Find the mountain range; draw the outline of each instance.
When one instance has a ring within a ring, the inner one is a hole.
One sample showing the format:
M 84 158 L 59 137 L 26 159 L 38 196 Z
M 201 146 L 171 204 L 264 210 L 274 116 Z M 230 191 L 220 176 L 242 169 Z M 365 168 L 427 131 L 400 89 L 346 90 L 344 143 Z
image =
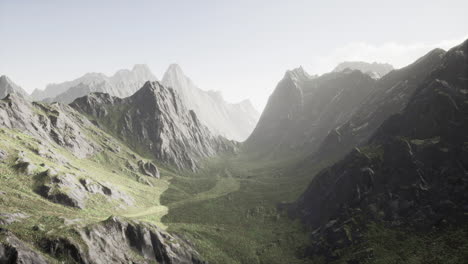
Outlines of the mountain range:
M 238 141 L 244 141 L 252 131 L 258 120 L 259 114 L 248 99 L 238 103 L 234 104 L 226 102 L 220 93 L 215 91 L 206 91 L 199 88 L 185 75 L 179 65 L 171 64 L 165 73 L 161 82 L 166 86 L 173 87 L 179 94 L 184 104 L 187 108 L 195 111 L 202 123 L 206 125 L 213 133 Z M 105 93 L 121 98 L 128 97 L 136 92 L 147 81 L 156 81 L 157 79 L 147 66 L 139 64 L 134 66 L 132 70 L 119 70 L 113 75 L 109 77 L 101 73 L 88 73 L 81 77 L 71 81 L 57 84 L 50 84 L 43 90 L 34 90 L 31 96 L 33 100 L 37 101 L 71 103 L 77 98 L 81 97 L 94 92 Z
M 0 263 L 265 263 L 465 263 L 468 250 L 468 40 L 447 51 L 434 49 L 406 67 L 395 69 L 387 64 L 349 62 L 339 65 L 334 71 L 319 76 L 309 74 L 301 67 L 286 72 L 275 88 L 256 123 L 256 112 L 249 102 L 229 105 L 219 93 L 199 89 L 176 65 L 171 65 L 159 82 L 145 66 L 137 66 L 131 71 L 122 71 L 109 78 L 101 74 L 89 74 L 70 82 L 49 86 L 45 91 L 37 91 L 31 96 L 42 101 L 32 102 L 26 93 L 5 76 L 0 77 L 0 92 L 5 95 L 0 101 Z

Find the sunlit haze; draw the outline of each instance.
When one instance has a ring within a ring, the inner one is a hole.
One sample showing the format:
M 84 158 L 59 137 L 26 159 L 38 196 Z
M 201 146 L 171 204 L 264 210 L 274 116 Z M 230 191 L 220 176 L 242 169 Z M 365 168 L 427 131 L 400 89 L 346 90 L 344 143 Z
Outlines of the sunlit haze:
M 468 1 L 230 1 L 72 1 L 46 1 L 0 0 L 0 34 L 2 41 L 0 52 L 0 74 L 5 74 L 29 92 L 36 88 L 44 89 L 45 85 L 74 79 L 88 72 L 102 72 L 109 75 L 120 69 L 132 68 L 134 64 L 146 63 L 160 80 L 170 63 L 178 63 L 187 75 L 203 90 L 220 90 L 227 101 L 234 102 L 249 98 L 257 109 L 261 111 L 273 89 L 286 70 L 302 65 L 311 74 L 320 74 L 332 70 L 340 61 L 353 60 L 387 62 L 398 68 L 411 62 L 435 47 L 449 48 L 466 39 L 468 20 Z

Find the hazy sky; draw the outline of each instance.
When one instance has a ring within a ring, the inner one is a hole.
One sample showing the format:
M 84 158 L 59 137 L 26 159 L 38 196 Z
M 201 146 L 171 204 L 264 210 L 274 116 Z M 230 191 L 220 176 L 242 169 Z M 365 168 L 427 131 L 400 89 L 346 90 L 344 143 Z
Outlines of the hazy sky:
M 147 63 L 159 79 L 170 63 L 178 63 L 189 77 L 202 89 L 221 90 L 227 100 L 233 102 L 249 97 L 258 109 L 262 109 L 269 95 L 286 70 L 302 65 L 310 74 L 329 72 L 337 63 L 346 60 L 358 60 L 388 62 L 397 67 L 402 67 L 437 46 L 448 48 L 468 38 L 468 0 L 422 1 L 385 1 L 381 0 L 361 1 L 276 1 L 272 0 L 258 1 L 192 1 L 95 1 L 0 0 L 0 74 L 5 74 L 28 91 L 44 87 L 48 83 L 70 80 L 89 72 L 100 72 L 111 74 L 122 68 L 129 68 L 138 63 Z

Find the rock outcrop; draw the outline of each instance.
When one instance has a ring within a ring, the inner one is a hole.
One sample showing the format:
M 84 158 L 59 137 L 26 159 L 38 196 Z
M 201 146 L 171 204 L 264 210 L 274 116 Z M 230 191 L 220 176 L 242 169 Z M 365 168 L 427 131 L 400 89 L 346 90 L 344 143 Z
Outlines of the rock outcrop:
M 146 264 L 152 263 L 171 264 L 201 264 L 205 263 L 190 243 L 178 236 L 164 231 L 153 225 L 139 222 L 130 221 L 117 217 L 111 217 L 104 221 L 82 227 L 72 227 L 73 232 L 79 237 L 47 237 L 37 241 L 35 245 L 28 245 L 8 231 L 2 231 L 0 235 L 5 236 L 5 241 L 0 244 L 0 263 L 29 264 L 47 264 L 49 257 L 64 260 L 68 263 L 91 264 L 106 264 L 110 263 L 123 264 L 131 263 Z
M 442 49 L 435 49 L 408 66 L 391 72 L 377 81 L 375 88 L 346 122 L 343 123 L 330 130 L 329 134 L 316 151 L 309 159 L 314 158 L 319 159 L 338 159 L 342 157 L 346 154 L 353 148 L 366 142 L 369 138 L 386 119 L 392 115 L 401 112 L 406 106 L 417 88 L 440 64 L 445 53 Z
M 69 150 L 78 157 L 86 157 L 100 149 L 82 133 L 82 128 L 93 125 L 85 118 L 68 106 L 60 104 L 53 104 L 49 105 L 38 103 L 32 103 L 21 97 L 15 94 L 10 94 L 0 101 L 0 126 L 10 129 L 15 129 L 35 137 L 39 140 L 51 143 L 56 144 Z
M 266 107 L 255 129 L 244 145 L 244 150 L 251 153 L 256 153 L 260 156 L 275 158 L 280 158 L 303 155 L 313 152 L 328 133 L 330 129 L 345 122 L 357 109 L 361 103 L 374 88 L 376 81 L 369 76 L 359 71 L 336 72 L 323 75 L 319 77 L 310 76 L 301 68 L 287 72 L 270 97 Z
M 49 263 L 43 256 L 30 246 L 25 243 L 9 232 L 0 230 L 0 235 L 6 236 L 4 242 L 0 243 L 0 263 L 10 264 L 47 264 Z
M 168 87 L 172 87 L 180 96 L 182 103 L 189 109 L 193 110 L 202 123 L 208 127 L 214 134 L 223 136 L 229 139 L 240 141 L 244 141 L 250 134 L 253 130 L 259 118 L 259 114 L 252 105 L 249 100 L 245 100 L 239 103 L 233 104 L 225 101 L 219 92 L 209 91 L 205 91 L 197 87 L 183 72 L 179 65 L 173 64 L 169 66 L 160 83 Z
M 142 174 L 148 176 L 160 179 L 160 174 L 158 169 L 156 165 L 154 163 L 147 161 L 140 160 L 138 163 L 139 169 Z
M 74 175 L 65 173 L 61 175 L 52 169 L 48 169 L 48 170 L 36 176 L 36 192 L 45 198 L 55 203 L 77 208 L 81 209 L 85 208 L 87 199 L 92 194 L 99 194 L 109 199 L 112 199 L 120 203 L 121 205 L 130 206 L 134 204 L 133 199 L 124 193 L 111 186 L 107 186 L 89 179 L 79 178 Z
M 312 245 L 307 254 L 325 256 L 330 259 L 337 257 L 334 252 L 350 245 L 360 243 L 367 223 L 373 221 L 394 227 L 403 226 L 409 230 L 430 230 L 445 224 L 456 226 L 467 222 L 468 186 L 468 135 L 468 40 L 461 45 L 452 49 L 445 54 L 437 51 L 442 57 L 438 67 L 433 68 L 424 80 L 417 86 L 403 111 L 387 118 L 366 144 L 347 155 L 343 160 L 324 170 L 315 177 L 306 191 L 293 207 L 292 212 L 300 216 L 312 232 L 311 237 Z
M 104 127 L 111 133 L 118 136 L 122 140 L 134 148 L 151 153 L 158 160 L 181 169 L 196 170 L 199 166 L 198 162 L 205 158 L 213 156 L 221 152 L 234 151 L 236 144 L 221 137 L 213 135 L 199 120 L 195 112 L 186 108 L 175 91 L 171 88 L 166 87 L 157 82 L 147 82 L 140 90 L 130 97 L 123 99 L 113 97 L 107 94 L 95 93 L 77 99 L 70 105 L 75 109 L 95 119 L 99 126 Z

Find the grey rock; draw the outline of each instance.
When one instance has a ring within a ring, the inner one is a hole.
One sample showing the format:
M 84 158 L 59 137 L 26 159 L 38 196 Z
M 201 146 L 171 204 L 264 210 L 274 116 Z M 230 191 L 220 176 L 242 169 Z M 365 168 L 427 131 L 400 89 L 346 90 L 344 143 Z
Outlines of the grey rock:
M 330 130 L 346 122 L 359 107 L 362 102 L 374 88 L 377 81 L 359 71 L 341 72 L 334 72 L 318 76 L 311 76 L 301 67 L 293 70 L 288 71 L 272 93 L 256 127 L 250 136 L 243 145 L 243 150 L 250 153 L 266 159 L 277 158 L 291 158 L 291 156 L 303 156 L 314 152 L 326 136 Z
M 21 219 L 24 219 L 29 217 L 29 216 L 23 213 L 18 212 L 16 213 L 0 213 L 0 224 L 7 225 L 8 225 L 15 222 L 21 221 Z
M 122 218 L 116 217 L 111 217 L 104 221 L 81 228 L 74 229 L 86 246 L 87 250 L 74 240 L 65 238 L 44 239 L 40 244 L 44 251 L 57 258 L 67 258 L 79 263 L 94 264 L 120 263 L 124 264 L 131 263 L 153 263 L 155 262 L 165 264 L 200 264 L 205 263 L 190 243 L 178 236 L 159 229 L 157 226 L 140 222 L 128 221 Z
M 134 204 L 133 199 L 121 191 L 120 191 L 115 188 L 109 187 L 97 182 L 92 181 L 88 179 L 77 179 L 76 176 L 69 174 L 59 174 L 52 169 L 49 169 L 36 177 L 36 192 L 45 198 L 53 202 L 68 206 L 82 209 L 85 208 L 89 194 L 100 194 L 111 199 L 123 202 L 122 206 L 130 206 Z
M 5 97 L 9 94 L 14 94 L 23 98 L 28 99 L 29 99 L 29 97 L 26 91 L 24 91 L 21 87 L 17 85 L 6 76 L 2 75 L 1 77 L 0 75 L 0 99 L 6 98 Z
M 101 93 L 95 93 L 77 99 L 70 105 L 80 112 L 95 117 L 100 126 L 112 131 L 131 146 L 149 151 L 159 161 L 175 166 L 180 169 L 186 169 L 195 170 L 201 166 L 197 163 L 202 159 L 211 157 L 221 152 L 232 152 L 236 150 L 237 144 L 218 136 L 214 136 L 198 119 L 194 112 L 187 110 L 177 94 L 172 88 L 168 88 L 157 82 L 147 82 L 140 90 L 130 97 L 122 99 Z
M 337 257 L 334 253 L 352 244 L 360 243 L 363 237 L 362 233 L 371 221 L 394 227 L 405 227 L 405 231 L 427 232 L 438 229 L 443 225 L 464 226 L 468 220 L 464 206 L 467 200 L 468 176 L 466 169 L 468 158 L 466 144 L 468 140 L 467 104 L 468 94 L 460 91 L 467 88 L 468 40 L 445 53 L 437 50 L 417 61 L 416 64 L 423 63 L 428 69 L 424 70 L 420 68 L 417 72 L 425 77 L 416 82 L 420 84 L 409 89 L 414 93 L 407 99 L 407 104 L 401 112 L 387 117 L 359 151 L 354 150 L 332 166 L 325 169 L 316 175 L 304 193 L 290 209 L 303 220 L 309 229 L 318 231 L 311 233 L 311 246 L 308 251 L 308 255 L 319 255 L 331 260 Z M 405 75 L 408 73 L 393 71 L 381 79 L 394 78 L 396 73 Z M 335 221 L 333 226 L 338 228 L 329 229 L 330 220 Z M 354 238 L 347 241 L 343 235 Z M 346 227 L 344 234 L 341 227 Z M 411 65 L 409 71 L 415 70 Z M 438 65 L 432 64 L 438 61 Z
M 403 68 L 396 70 L 390 72 L 380 79 L 376 81 L 375 87 L 347 121 L 346 119 L 344 123 L 337 124 L 320 144 L 320 146 L 309 159 L 328 159 L 332 157 L 336 160 L 340 159 L 346 154 L 355 146 L 365 143 L 386 119 L 393 115 L 402 111 L 407 105 L 410 99 L 418 87 L 431 73 L 441 62 L 445 51 L 439 49 L 435 49 L 413 63 Z M 337 133 L 340 137 L 337 141 Z
M 8 232 L 3 232 L 6 237 L 4 242 L 0 244 L 0 263 L 15 264 L 46 264 L 48 263 L 42 255 L 25 243 L 12 234 Z
M 180 96 L 181 101 L 188 109 L 192 109 L 203 124 L 207 126 L 214 134 L 226 137 L 226 138 L 238 141 L 243 141 L 248 137 L 255 127 L 259 118 L 259 114 L 248 99 L 241 102 L 233 104 L 226 102 L 219 92 L 202 90 L 193 83 L 191 79 L 186 76 L 178 64 L 171 64 L 163 76 L 161 83 L 167 87 L 172 87 Z
M 82 131 L 85 127 L 93 125 L 87 119 L 80 115 L 71 108 L 61 104 L 56 104 L 48 105 L 37 103 L 31 103 L 15 94 L 11 94 L 0 101 L 0 125 L 10 129 L 15 129 L 48 143 L 53 143 L 66 148 L 78 157 L 82 158 L 86 157 L 99 150 L 99 147 L 86 137 Z
M 83 76 L 71 81 L 57 84 L 50 84 L 43 90 L 35 90 L 31 95 L 32 99 L 39 101 L 44 100 L 48 102 L 55 102 L 70 103 L 75 99 L 86 95 L 93 92 L 99 92 L 108 93 L 114 96 L 121 97 L 126 97 L 131 95 L 135 92 L 147 81 L 155 81 L 156 77 L 151 72 L 147 65 L 135 65 L 132 70 L 123 69 L 118 71 L 112 76 L 107 76 L 101 73 L 88 73 Z
M 37 166 L 31 163 L 31 161 L 26 157 L 25 157 L 23 152 L 18 153 L 18 157 L 15 162 L 14 167 L 19 171 L 26 174 L 27 175 L 33 175 L 35 172 L 37 168 Z
M 140 160 L 138 163 L 139 169 L 142 174 L 152 177 L 158 178 L 158 179 L 160 178 L 160 174 L 158 169 L 157 166 L 152 163 L 152 162 Z
M 7 158 L 8 154 L 6 151 L 0 149 L 0 161 L 5 160 Z

